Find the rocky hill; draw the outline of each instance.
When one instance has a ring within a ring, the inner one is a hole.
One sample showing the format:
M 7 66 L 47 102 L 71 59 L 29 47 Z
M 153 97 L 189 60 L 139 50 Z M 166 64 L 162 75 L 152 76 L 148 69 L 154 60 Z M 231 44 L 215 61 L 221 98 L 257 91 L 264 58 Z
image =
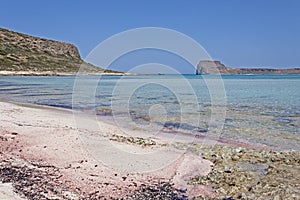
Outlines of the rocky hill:
M 281 69 L 263 68 L 231 68 L 226 66 L 219 61 L 213 61 L 203 60 L 205 61 L 200 61 L 197 67 L 196 74 L 245 74 L 300 74 L 300 68 Z
M 72 74 L 76 73 L 83 64 L 85 73 L 102 73 L 106 72 L 111 73 L 118 73 L 110 70 L 104 70 L 100 68 L 84 62 L 80 56 L 77 47 L 71 44 L 35 37 L 11 31 L 6 29 L 0 28 L 0 71 L 13 75 L 18 74 L 27 75 L 25 74 L 51 75 L 67 73 Z

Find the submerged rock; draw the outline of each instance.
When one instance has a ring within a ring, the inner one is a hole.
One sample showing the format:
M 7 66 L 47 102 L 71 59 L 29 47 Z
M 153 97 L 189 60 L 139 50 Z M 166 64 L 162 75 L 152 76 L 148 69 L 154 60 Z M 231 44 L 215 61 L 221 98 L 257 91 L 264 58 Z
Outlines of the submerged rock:
M 259 199 L 300 199 L 300 193 L 299 186 L 300 180 L 300 152 L 296 151 L 291 151 L 279 152 L 267 150 L 254 150 L 225 146 L 215 146 L 213 147 L 203 148 L 203 158 L 210 160 L 214 163 L 214 165 L 211 173 L 206 176 L 198 176 L 190 181 L 191 184 L 209 185 L 214 187 L 219 196 L 219 199 Z

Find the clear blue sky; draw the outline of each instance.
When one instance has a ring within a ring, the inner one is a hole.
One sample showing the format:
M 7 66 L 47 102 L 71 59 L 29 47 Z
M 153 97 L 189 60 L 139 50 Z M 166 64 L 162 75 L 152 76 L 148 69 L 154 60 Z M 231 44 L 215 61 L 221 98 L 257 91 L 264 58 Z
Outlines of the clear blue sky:
M 274 67 L 278 68 L 295 67 L 300 67 L 300 0 L 185 0 L 123 0 L 73 1 L 53 0 L 49 1 L 33 0 L 22 1 L 10 0 L 1 0 L 0 25 L 2 27 L 32 35 L 73 43 L 78 47 L 83 58 L 99 43 L 110 36 L 125 30 L 139 27 L 154 26 L 169 28 L 185 33 L 197 41 L 206 49 L 213 59 L 220 60 L 227 65 L 233 67 Z

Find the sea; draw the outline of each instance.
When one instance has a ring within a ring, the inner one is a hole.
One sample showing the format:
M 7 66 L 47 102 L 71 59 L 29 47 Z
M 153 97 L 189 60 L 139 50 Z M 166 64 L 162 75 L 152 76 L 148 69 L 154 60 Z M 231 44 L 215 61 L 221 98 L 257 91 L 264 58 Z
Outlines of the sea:
M 93 76 L 84 75 L 80 76 L 0 76 L 0 98 L 5 100 L 64 108 L 86 113 L 100 120 L 117 125 L 121 128 L 151 132 L 161 131 L 178 132 L 199 136 L 211 134 L 220 138 L 254 144 L 282 150 L 289 149 L 300 150 L 300 75 L 224 75 L 220 76 L 206 75 L 151 75 L 129 76 Z

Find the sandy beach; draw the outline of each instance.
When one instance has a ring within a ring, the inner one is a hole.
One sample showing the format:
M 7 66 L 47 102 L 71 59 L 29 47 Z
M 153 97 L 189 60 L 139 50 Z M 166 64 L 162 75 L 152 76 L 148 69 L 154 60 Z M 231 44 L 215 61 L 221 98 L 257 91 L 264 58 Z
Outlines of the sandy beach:
M 74 1 L 70 3 L 58 1 L 10 1 L 1 1 L 0 48 L 0 200 L 300 200 L 300 25 L 300 0 L 288 1 L 136 1 Z
M 173 179 L 177 171 L 178 165 L 181 165 L 182 160 L 192 159 L 191 155 L 184 156 L 175 163 L 165 169 L 149 174 L 123 174 L 120 172 L 112 170 L 93 158 L 86 150 L 83 146 L 79 137 L 78 132 L 82 132 L 93 133 L 86 130 L 81 130 L 77 128 L 71 111 L 60 109 L 50 109 L 46 107 L 30 106 L 24 106 L 1 102 L 1 158 L 6 162 L 1 162 L 5 167 L 7 163 L 17 168 L 24 167 L 36 170 L 54 171 L 58 170 L 60 175 L 53 180 L 50 176 L 49 182 L 54 182 L 53 184 L 59 184 L 62 190 L 67 187 L 66 195 L 62 191 L 55 194 L 47 193 L 46 197 L 53 195 L 62 199 L 78 199 L 95 194 L 100 197 L 113 198 L 120 198 L 129 195 L 142 185 L 147 186 L 164 182 L 168 182 Z M 104 135 L 107 137 L 118 134 L 118 129 L 110 125 L 99 122 Z M 202 171 L 203 175 L 207 174 L 210 170 L 211 161 L 204 161 L 203 165 L 206 170 Z M 135 148 L 142 151 L 146 147 L 135 145 Z M 205 193 L 210 193 L 210 190 L 200 189 Z M 85 121 L 90 119 L 81 119 Z
M 0 182 L 0 199 L 116 199 L 193 199 L 221 199 L 225 198 L 242 199 L 298 199 L 300 194 L 299 187 L 300 179 L 299 175 L 300 170 L 299 166 L 300 158 L 299 152 L 295 151 L 276 152 L 269 149 L 264 150 L 253 145 L 239 145 L 239 143 L 225 143 L 215 142 L 216 145 L 194 144 L 181 144 L 181 147 L 169 147 L 164 150 L 164 138 L 152 138 L 153 143 L 149 143 L 141 138 L 128 138 L 115 126 L 98 121 L 101 130 L 97 134 L 122 148 L 145 152 L 160 149 L 163 154 L 168 155 L 179 154 L 178 159 L 162 169 L 146 173 L 137 173 L 117 170 L 98 160 L 87 149 L 79 135 L 83 134 L 90 135 L 96 134 L 93 130 L 77 126 L 72 111 L 68 110 L 24 104 L 19 104 L 8 102 L 0 102 L 0 109 Z M 90 121 L 88 117 L 82 115 L 82 121 Z

